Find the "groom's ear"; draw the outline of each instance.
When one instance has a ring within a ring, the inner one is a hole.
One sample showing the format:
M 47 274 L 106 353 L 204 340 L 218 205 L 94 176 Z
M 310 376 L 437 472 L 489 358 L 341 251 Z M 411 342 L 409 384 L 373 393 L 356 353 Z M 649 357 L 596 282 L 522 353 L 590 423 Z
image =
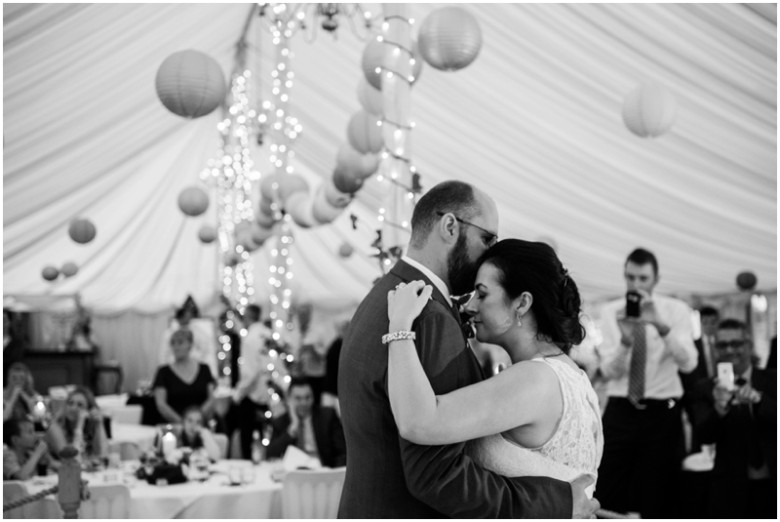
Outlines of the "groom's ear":
M 532 294 L 526 291 L 522 293 L 515 301 L 516 305 L 515 307 L 517 315 L 521 317 L 527 313 L 530 309 L 533 302 L 533 298 Z

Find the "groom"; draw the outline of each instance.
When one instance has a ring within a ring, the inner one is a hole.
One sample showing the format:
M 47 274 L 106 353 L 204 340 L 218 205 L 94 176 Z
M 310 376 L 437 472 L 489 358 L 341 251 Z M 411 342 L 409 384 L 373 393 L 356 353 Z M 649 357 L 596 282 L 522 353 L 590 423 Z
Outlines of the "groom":
M 463 334 L 458 313 L 449 294 L 461 295 L 473 290 L 478 258 L 497 238 L 498 217 L 495 203 L 484 193 L 465 183 L 450 181 L 435 185 L 415 206 L 412 219 L 412 235 L 407 254 L 372 289 L 356 311 L 343 342 L 338 375 L 338 389 L 347 449 L 347 470 L 338 514 L 339 518 L 551 518 L 590 517 L 598 507 L 598 502 L 586 499 L 584 489 L 591 479 L 579 478 L 570 484 L 546 477 L 506 478 L 479 467 L 464 451 L 465 443 L 440 446 L 420 446 L 400 438 L 390 406 L 387 391 L 387 347 L 381 343 L 381 336 L 388 332 L 387 293 L 399 283 L 422 280 L 434 287 L 430 311 L 415 322 L 417 351 L 436 394 L 443 394 L 484 379 L 479 364 Z

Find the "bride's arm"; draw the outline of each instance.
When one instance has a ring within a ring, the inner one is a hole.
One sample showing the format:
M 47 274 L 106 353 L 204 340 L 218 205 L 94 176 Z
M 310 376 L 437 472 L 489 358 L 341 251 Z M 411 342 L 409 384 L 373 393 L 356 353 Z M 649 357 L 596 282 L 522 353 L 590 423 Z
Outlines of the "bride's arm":
M 544 365 L 529 362 L 516 364 L 495 377 L 436 397 L 420 362 L 413 340 L 398 340 L 389 342 L 388 369 L 388 386 L 391 408 L 401 436 L 414 443 L 432 445 L 451 444 L 501 432 L 537 421 L 551 408 L 550 399 L 558 394 L 557 381 L 552 371 Z M 413 295 L 423 286 L 421 282 L 414 282 L 389 297 L 390 332 L 409 330 L 412 323 L 424 306 L 431 292 L 424 292 L 419 296 Z

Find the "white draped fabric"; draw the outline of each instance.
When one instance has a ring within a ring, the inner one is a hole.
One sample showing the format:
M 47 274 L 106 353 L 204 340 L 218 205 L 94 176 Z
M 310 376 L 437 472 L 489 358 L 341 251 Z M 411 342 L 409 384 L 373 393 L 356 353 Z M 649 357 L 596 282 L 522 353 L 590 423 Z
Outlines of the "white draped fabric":
M 412 90 L 413 158 L 426 188 L 450 177 L 472 182 L 497 199 L 501 237 L 551 238 L 589 302 L 622 293 L 622 261 L 635 246 L 644 246 L 659 255 L 662 292 L 683 295 L 721 294 L 735 290 L 735 274 L 746 269 L 756 273 L 760 290 L 776 289 L 776 162 L 776 5 L 768 4 L 460 4 L 477 18 L 484 34 L 482 52 L 467 69 L 446 73 L 426 66 Z M 173 52 L 190 48 L 208 53 L 230 74 L 234 49 L 249 10 L 250 4 L 3 4 L 3 160 L 3 291 L 5 295 L 81 295 L 85 307 L 100 313 L 167 313 L 190 293 L 199 304 L 213 302 L 221 287 L 216 244 L 204 245 L 196 238 L 200 225 L 217 221 L 214 203 L 202 217 L 186 218 L 175 205 L 179 191 L 194 183 L 217 148 L 219 111 L 193 121 L 170 114 L 155 97 L 154 80 L 158 65 Z M 308 180 L 313 190 L 330 175 L 350 117 L 360 108 L 356 92 L 361 77 L 360 58 L 364 45 L 343 21 L 335 38 L 321 30 L 310 44 L 301 32 L 293 38 L 295 80 L 289 110 L 304 126 L 295 148 L 294 169 Z M 359 301 L 380 272 L 372 247 L 383 187 L 371 179 L 335 223 L 306 230 L 294 227 L 294 300 L 336 307 Z M 643 80 L 662 83 L 678 102 L 678 118 L 668 133 L 653 140 L 629 133 L 621 118 L 623 99 Z M 274 50 L 257 20 L 250 32 L 249 64 L 267 96 Z M 253 254 L 258 302 L 266 302 L 271 240 Z M 84 246 L 68 238 L 67 225 L 76 216 L 88 217 L 97 227 L 97 238 Z M 79 265 L 78 275 L 51 283 L 42 279 L 41 268 L 69 261 Z M 261 174 L 270 172 L 267 146 L 252 151 Z M 411 11 L 418 25 L 437 5 L 413 4 Z M 336 252 L 345 240 L 355 246 L 355 255 L 343 260 Z M 351 227 L 350 212 L 359 216 L 357 231 Z

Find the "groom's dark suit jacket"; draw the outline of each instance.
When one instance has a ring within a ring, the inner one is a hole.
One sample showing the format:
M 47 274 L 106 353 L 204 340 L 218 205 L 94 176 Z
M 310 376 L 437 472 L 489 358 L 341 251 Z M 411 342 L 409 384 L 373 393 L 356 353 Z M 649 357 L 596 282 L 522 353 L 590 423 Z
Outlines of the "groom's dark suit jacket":
M 442 446 L 419 446 L 400 438 L 390 407 L 387 389 L 387 346 L 381 344 L 381 336 L 388 331 L 387 293 L 399 283 L 420 280 L 433 285 L 421 272 L 400 260 L 391 271 L 377 282 L 356 311 L 344 339 L 338 374 L 338 389 L 348 455 L 346 476 L 338 514 L 339 518 L 432 518 L 446 516 L 472 518 L 570 518 L 572 513 L 571 487 L 568 483 L 544 477 L 506 478 L 478 467 L 464 452 L 464 443 Z M 414 324 L 417 350 L 435 393 L 443 394 L 481 380 L 482 375 L 479 364 L 464 337 L 457 312 L 448 305 L 444 296 L 434 287 L 432 298 Z

